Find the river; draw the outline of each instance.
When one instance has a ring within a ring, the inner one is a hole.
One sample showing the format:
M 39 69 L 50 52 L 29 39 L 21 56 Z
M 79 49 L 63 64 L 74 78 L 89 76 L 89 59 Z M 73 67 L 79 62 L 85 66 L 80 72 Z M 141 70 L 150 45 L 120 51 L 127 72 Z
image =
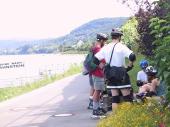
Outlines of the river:
M 61 73 L 68 69 L 69 68 L 71 64 L 80 64 L 84 59 L 84 55 L 80 55 L 76 54 L 72 55 L 72 54 L 67 55 L 55 54 L 38 54 L 34 55 L 8 55 L 0 56 L 0 88 L 5 87 L 9 87 L 14 86 L 23 85 L 28 82 L 32 82 L 38 80 L 44 76 L 45 75 L 53 75 L 57 73 Z

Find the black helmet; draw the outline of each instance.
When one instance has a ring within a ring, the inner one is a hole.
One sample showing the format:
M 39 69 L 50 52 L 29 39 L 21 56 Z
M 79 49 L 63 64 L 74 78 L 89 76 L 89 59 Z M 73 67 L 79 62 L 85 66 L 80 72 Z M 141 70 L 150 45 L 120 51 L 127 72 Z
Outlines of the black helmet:
M 122 31 L 121 31 L 118 29 L 112 29 L 111 34 L 111 36 L 122 36 L 123 35 Z
M 98 33 L 96 38 L 97 38 L 98 41 L 103 40 L 108 40 L 108 35 L 107 34 L 99 33 Z

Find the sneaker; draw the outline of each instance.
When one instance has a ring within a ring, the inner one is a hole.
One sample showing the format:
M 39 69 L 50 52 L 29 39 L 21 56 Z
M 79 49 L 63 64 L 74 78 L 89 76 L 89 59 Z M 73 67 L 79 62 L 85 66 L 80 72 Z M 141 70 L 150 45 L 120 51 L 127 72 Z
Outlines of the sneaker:
M 93 112 L 91 118 L 94 119 L 98 119 L 105 118 L 106 117 L 103 112 L 100 111 L 102 110 L 96 109 L 98 110 L 93 110 Z
M 108 113 L 107 112 L 105 109 L 101 108 L 97 109 L 104 114 Z
M 93 105 L 89 104 L 90 105 L 86 108 L 89 109 L 93 109 Z
M 136 98 L 138 99 L 142 99 L 145 95 L 145 93 L 138 93 L 140 94 L 136 94 Z

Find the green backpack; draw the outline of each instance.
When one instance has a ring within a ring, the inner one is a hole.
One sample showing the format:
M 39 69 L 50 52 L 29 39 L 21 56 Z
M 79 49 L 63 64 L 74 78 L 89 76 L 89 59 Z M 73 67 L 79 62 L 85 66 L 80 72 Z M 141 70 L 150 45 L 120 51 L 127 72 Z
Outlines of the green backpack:
M 91 50 L 87 55 L 83 63 L 85 69 L 89 72 L 93 72 L 97 67 L 97 65 L 93 62 L 94 60 L 94 54 Z

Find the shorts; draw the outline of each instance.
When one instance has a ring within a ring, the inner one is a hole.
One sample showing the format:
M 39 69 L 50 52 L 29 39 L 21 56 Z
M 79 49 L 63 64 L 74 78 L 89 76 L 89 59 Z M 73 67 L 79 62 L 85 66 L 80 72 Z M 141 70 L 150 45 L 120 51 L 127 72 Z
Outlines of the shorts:
M 104 91 L 105 89 L 105 87 L 104 78 L 98 77 L 93 75 L 92 78 L 93 78 L 94 88 L 95 90 L 99 90 Z
M 109 89 L 118 89 L 131 88 L 130 78 L 129 77 L 128 73 L 126 73 L 126 74 L 123 81 L 118 81 L 114 79 L 111 79 L 109 82 L 108 80 L 107 87 Z
M 94 87 L 94 84 L 93 79 L 91 74 L 89 74 L 89 82 L 91 87 Z

